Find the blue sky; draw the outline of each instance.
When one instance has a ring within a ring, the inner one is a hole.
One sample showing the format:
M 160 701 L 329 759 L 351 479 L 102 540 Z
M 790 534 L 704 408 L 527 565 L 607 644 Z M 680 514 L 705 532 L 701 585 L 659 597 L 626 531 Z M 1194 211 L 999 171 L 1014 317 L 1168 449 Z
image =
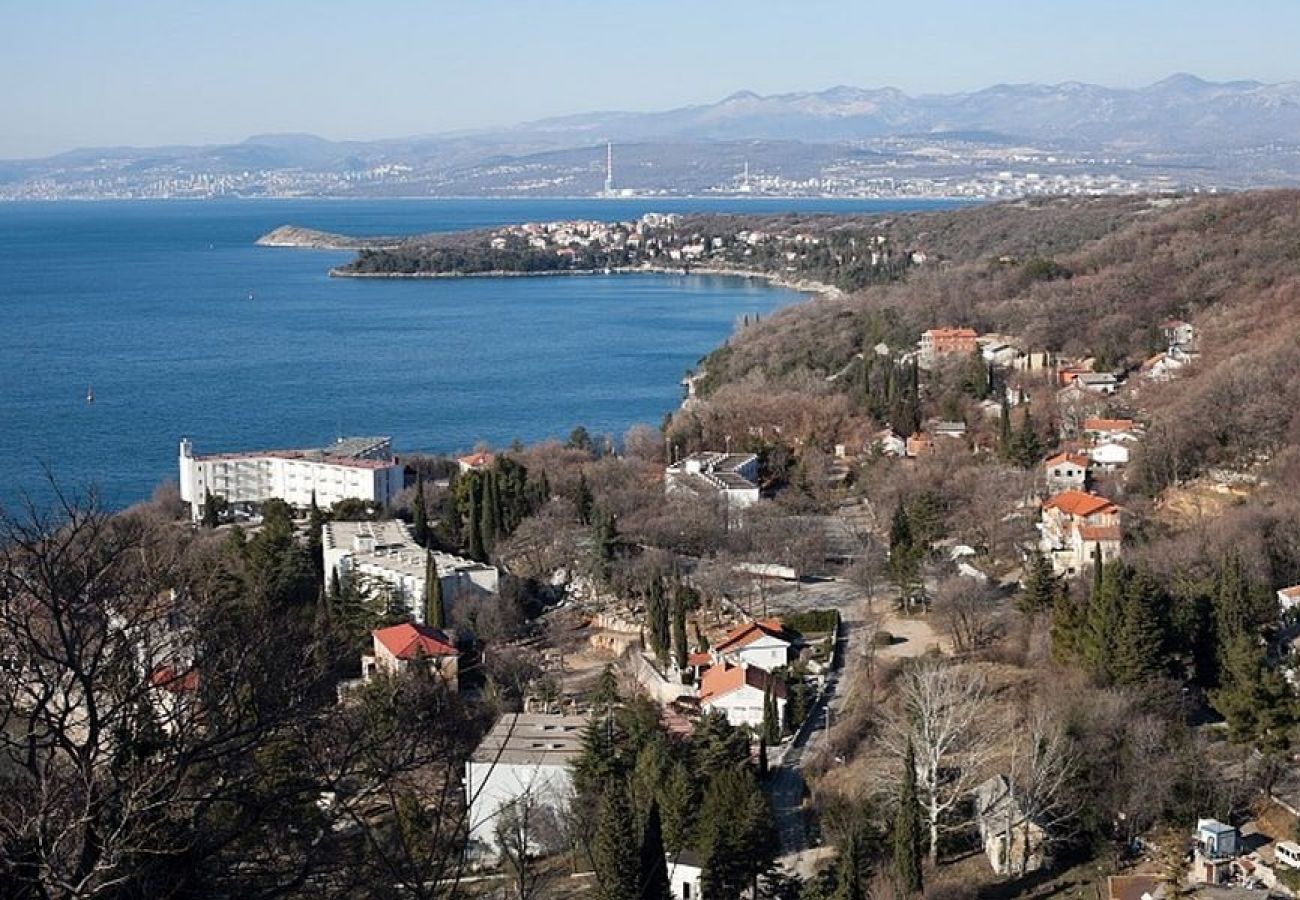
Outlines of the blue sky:
M 606 0 L 441 0 L 347 3 L 324 0 L 169 0 L 6 0 L 0 44 L 0 157 L 36 156 L 78 146 L 236 141 L 255 133 L 305 131 L 331 138 L 378 138 L 505 124 L 546 116 L 603 109 L 646 110 L 709 102 L 741 89 L 770 93 L 834 86 L 895 86 L 910 93 L 971 90 L 1000 82 L 1081 80 L 1116 86 L 1140 86 L 1181 70 L 1214 80 L 1245 78 L 1280 81 L 1299 78 L 1300 3 L 1293 0 L 1126 0 L 934 0 L 911 4 L 817 0 L 780 3 L 757 0 Z

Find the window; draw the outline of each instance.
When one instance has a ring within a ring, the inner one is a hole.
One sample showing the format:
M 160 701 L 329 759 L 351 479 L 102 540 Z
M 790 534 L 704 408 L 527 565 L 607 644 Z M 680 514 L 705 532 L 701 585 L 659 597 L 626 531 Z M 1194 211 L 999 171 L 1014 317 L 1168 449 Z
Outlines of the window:
M 682 894 L 683 900 L 690 900 L 691 896 L 691 886 L 689 882 L 683 882 L 682 887 Z

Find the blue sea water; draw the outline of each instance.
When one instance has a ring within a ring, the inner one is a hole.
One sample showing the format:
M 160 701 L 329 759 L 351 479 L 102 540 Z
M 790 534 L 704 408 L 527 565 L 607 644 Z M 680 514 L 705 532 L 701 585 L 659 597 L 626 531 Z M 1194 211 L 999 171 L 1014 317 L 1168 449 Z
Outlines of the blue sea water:
M 42 506 L 51 496 L 46 473 L 67 491 L 95 487 L 103 503 L 116 508 L 146 497 L 159 482 L 176 476 L 176 443 L 187 435 L 199 451 L 323 445 L 339 434 L 389 434 L 399 451 L 444 451 L 565 435 L 576 425 L 617 437 L 634 423 L 656 423 L 678 403 L 682 372 L 726 338 L 742 315 L 766 314 L 802 296 L 745 279 L 657 275 L 445 280 L 330 280 L 327 269 L 350 258 L 350 253 L 255 247 L 255 238 L 283 223 L 348 234 L 407 234 L 566 218 L 624 219 L 649 211 L 876 212 L 925 206 L 856 200 L 600 200 L 180 201 L 0 205 L 0 504 L 12 509 L 29 496 Z

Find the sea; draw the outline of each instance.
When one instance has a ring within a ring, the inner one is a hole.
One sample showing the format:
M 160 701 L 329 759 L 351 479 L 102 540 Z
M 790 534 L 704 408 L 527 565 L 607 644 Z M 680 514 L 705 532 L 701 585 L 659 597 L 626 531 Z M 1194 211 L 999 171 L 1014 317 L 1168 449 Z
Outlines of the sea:
M 0 509 L 47 508 L 60 493 L 77 498 L 93 491 L 99 503 L 116 509 L 147 498 L 159 483 L 176 478 L 178 441 L 188 436 L 197 452 L 323 446 L 342 435 L 390 435 L 398 452 L 456 452 L 478 445 L 563 438 L 577 425 L 615 440 L 636 423 L 657 424 L 679 403 L 683 374 L 730 335 L 738 322 L 805 299 L 801 294 L 743 278 L 659 275 L 411 280 L 330 279 L 328 269 L 351 258 L 352 253 L 255 246 L 257 237 L 285 223 L 349 235 L 400 235 L 576 218 L 622 221 L 650 212 L 884 212 L 936 207 L 938 203 L 883 201 L 631 198 L 615 200 L 185 200 L 0 204 Z

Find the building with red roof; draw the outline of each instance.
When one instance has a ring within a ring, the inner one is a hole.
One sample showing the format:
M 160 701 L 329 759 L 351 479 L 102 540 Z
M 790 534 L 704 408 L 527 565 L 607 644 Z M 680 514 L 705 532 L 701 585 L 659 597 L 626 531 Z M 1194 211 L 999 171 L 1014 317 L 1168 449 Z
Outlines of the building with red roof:
M 714 648 L 715 660 L 733 663 L 738 666 L 743 665 L 753 666 L 768 672 L 789 664 L 794 641 L 777 618 L 745 622 L 734 629 Z
M 1078 574 L 1090 563 L 1095 551 L 1100 550 L 1103 563 L 1119 557 L 1122 539 L 1121 509 L 1105 497 L 1079 490 L 1065 490 L 1051 497 L 1042 504 L 1040 523 L 1040 550 L 1050 558 L 1057 573 L 1068 576 Z
M 922 334 L 919 344 L 920 355 L 923 361 L 932 361 L 938 356 L 953 354 L 973 354 L 977 347 L 978 332 L 970 328 L 958 327 L 931 328 Z
M 784 722 L 787 693 L 784 680 L 759 668 L 747 665 L 734 666 L 724 662 L 705 671 L 700 682 L 699 698 L 703 711 L 721 711 L 733 726 L 749 726 L 758 730 L 763 724 L 765 701 L 769 691 L 776 704 L 779 720 Z
M 1053 491 L 1076 490 L 1081 491 L 1087 488 L 1089 461 L 1086 455 L 1070 452 L 1063 452 L 1044 460 L 1043 466 L 1047 488 Z
M 404 623 L 372 631 L 373 653 L 362 658 L 363 680 L 367 681 L 378 675 L 398 675 L 417 665 L 428 666 L 439 674 L 453 691 L 457 685 L 459 652 L 446 632 L 421 624 Z

